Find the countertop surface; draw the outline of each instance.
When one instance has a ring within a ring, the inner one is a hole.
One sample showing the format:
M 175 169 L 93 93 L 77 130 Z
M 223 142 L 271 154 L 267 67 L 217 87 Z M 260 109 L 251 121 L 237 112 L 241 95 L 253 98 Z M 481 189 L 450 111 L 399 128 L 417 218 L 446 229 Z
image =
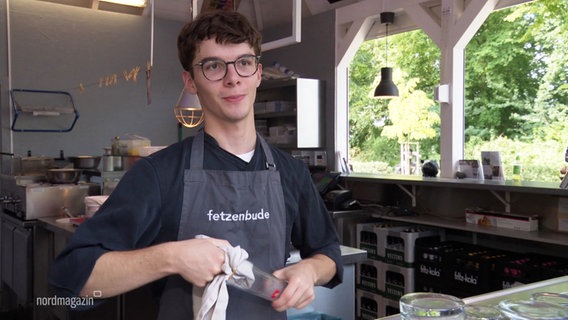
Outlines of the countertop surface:
M 518 299 L 525 300 L 530 299 L 530 296 L 534 293 L 541 292 L 568 293 L 568 276 L 564 276 L 556 278 L 523 285 L 488 293 L 463 299 L 465 304 L 470 305 L 497 306 L 500 301 L 507 299 Z M 400 315 L 396 315 L 388 316 L 380 319 L 396 320 L 401 319 Z
M 564 196 L 568 195 L 568 190 L 560 188 L 560 182 L 556 183 L 550 182 L 524 181 L 500 180 L 457 179 L 434 177 L 425 177 L 413 175 L 386 175 L 359 173 L 352 173 L 350 174 L 342 174 L 340 178 L 349 181 L 358 181 L 382 183 L 392 184 L 409 185 L 437 187 L 448 187 L 466 189 L 505 191 L 523 193 L 558 195 Z

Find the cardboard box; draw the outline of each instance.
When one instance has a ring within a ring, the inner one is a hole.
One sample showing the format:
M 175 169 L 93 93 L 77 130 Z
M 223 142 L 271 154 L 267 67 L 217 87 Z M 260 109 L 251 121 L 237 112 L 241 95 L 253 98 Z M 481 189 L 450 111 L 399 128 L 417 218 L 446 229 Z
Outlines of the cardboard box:
M 538 231 L 539 218 L 538 215 L 529 215 L 529 216 L 517 214 L 489 211 L 474 209 L 466 209 L 466 222 L 474 224 L 511 229 L 523 231 Z

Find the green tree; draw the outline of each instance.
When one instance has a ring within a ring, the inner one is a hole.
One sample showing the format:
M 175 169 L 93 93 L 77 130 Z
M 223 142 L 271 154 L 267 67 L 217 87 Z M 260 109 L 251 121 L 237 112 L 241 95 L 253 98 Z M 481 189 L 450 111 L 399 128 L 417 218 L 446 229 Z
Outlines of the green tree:
M 486 140 L 500 136 L 515 138 L 524 136 L 534 128 L 535 124 L 522 117 L 532 112 L 532 107 L 538 86 L 538 80 L 542 75 L 542 64 L 534 59 L 537 52 L 533 37 L 526 33 L 530 23 L 530 19 L 516 19 L 512 22 L 507 18 L 513 8 L 492 13 L 467 46 L 466 51 L 466 93 L 465 102 L 466 124 L 466 136 L 476 136 Z
M 564 154 L 568 141 L 568 69 L 568 0 L 539 0 L 492 13 L 466 48 L 465 111 L 466 156 L 478 158 L 480 148 L 496 148 L 502 152 L 505 169 L 510 158 L 517 154 L 522 154 L 525 171 L 534 170 L 524 175 L 531 180 L 556 181 L 559 166 L 563 164 Z M 384 39 L 365 42 L 355 57 L 350 69 L 350 136 L 351 154 L 361 160 L 380 162 L 393 166 L 398 162 L 398 145 L 395 140 L 384 136 L 384 130 L 401 123 L 399 119 L 395 119 L 393 100 L 386 102 L 374 99 L 372 94 L 377 83 L 380 67 L 384 66 Z M 414 81 L 413 90 L 420 91 L 431 99 L 434 87 L 439 83 L 440 51 L 421 30 L 389 36 L 389 66 L 395 68 L 394 79 L 403 98 L 406 84 Z M 420 151 L 424 159 L 436 159 L 439 153 L 439 126 L 435 123 L 428 126 L 436 132 L 435 137 L 421 140 Z M 429 107 L 428 112 L 438 112 L 436 105 Z M 537 152 L 522 152 L 526 148 Z
M 436 134 L 435 125 L 440 123 L 439 111 L 433 109 L 435 102 L 427 96 L 425 92 L 415 89 L 417 81 L 416 79 L 411 79 L 398 85 L 400 96 L 396 99 L 392 99 L 388 105 L 388 116 L 390 120 L 390 124 L 384 126 L 381 135 L 390 138 L 396 139 L 399 143 L 408 142 L 418 142 L 424 139 L 434 137 Z

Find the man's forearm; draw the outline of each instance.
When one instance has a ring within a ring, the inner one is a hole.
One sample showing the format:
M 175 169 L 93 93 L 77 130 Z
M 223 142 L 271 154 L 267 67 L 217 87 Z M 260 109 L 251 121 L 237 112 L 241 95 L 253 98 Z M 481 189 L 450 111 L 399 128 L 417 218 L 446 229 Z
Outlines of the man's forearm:
M 330 258 L 322 254 L 317 254 L 315 255 L 303 260 L 303 262 L 311 264 L 316 276 L 315 280 L 314 285 L 323 285 L 329 282 L 334 276 L 336 272 L 336 266 L 334 261 Z
M 108 252 L 102 255 L 97 261 L 85 285 L 79 294 L 82 296 L 86 296 L 106 298 L 118 295 L 129 291 L 166 276 L 172 273 L 169 269 L 169 262 L 167 244 L 161 244 L 154 246 L 138 250 L 128 251 L 118 251 Z

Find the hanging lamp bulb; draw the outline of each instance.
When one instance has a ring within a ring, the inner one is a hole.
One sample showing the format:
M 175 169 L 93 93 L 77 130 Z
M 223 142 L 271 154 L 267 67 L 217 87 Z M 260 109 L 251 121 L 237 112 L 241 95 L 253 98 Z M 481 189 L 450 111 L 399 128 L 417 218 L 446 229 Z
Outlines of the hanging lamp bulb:
M 385 51 L 386 67 L 381 68 L 381 79 L 378 85 L 375 90 L 374 95 L 377 98 L 390 99 L 388 98 L 398 97 L 399 93 L 397 88 L 392 79 L 392 68 L 388 67 L 388 26 L 394 22 L 394 12 L 382 12 L 380 15 L 381 24 L 386 24 Z
M 179 123 L 188 128 L 193 128 L 198 126 L 204 121 L 203 115 L 203 111 L 199 100 L 197 96 L 188 92 L 183 88 L 174 108 L 174 112 L 175 116 Z
M 392 80 L 392 73 L 393 69 L 388 67 L 382 67 L 381 70 L 381 79 L 378 85 L 375 90 L 374 96 L 378 98 L 390 98 L 397 97 L 399 94 L 398 90 L 396 86 Z

